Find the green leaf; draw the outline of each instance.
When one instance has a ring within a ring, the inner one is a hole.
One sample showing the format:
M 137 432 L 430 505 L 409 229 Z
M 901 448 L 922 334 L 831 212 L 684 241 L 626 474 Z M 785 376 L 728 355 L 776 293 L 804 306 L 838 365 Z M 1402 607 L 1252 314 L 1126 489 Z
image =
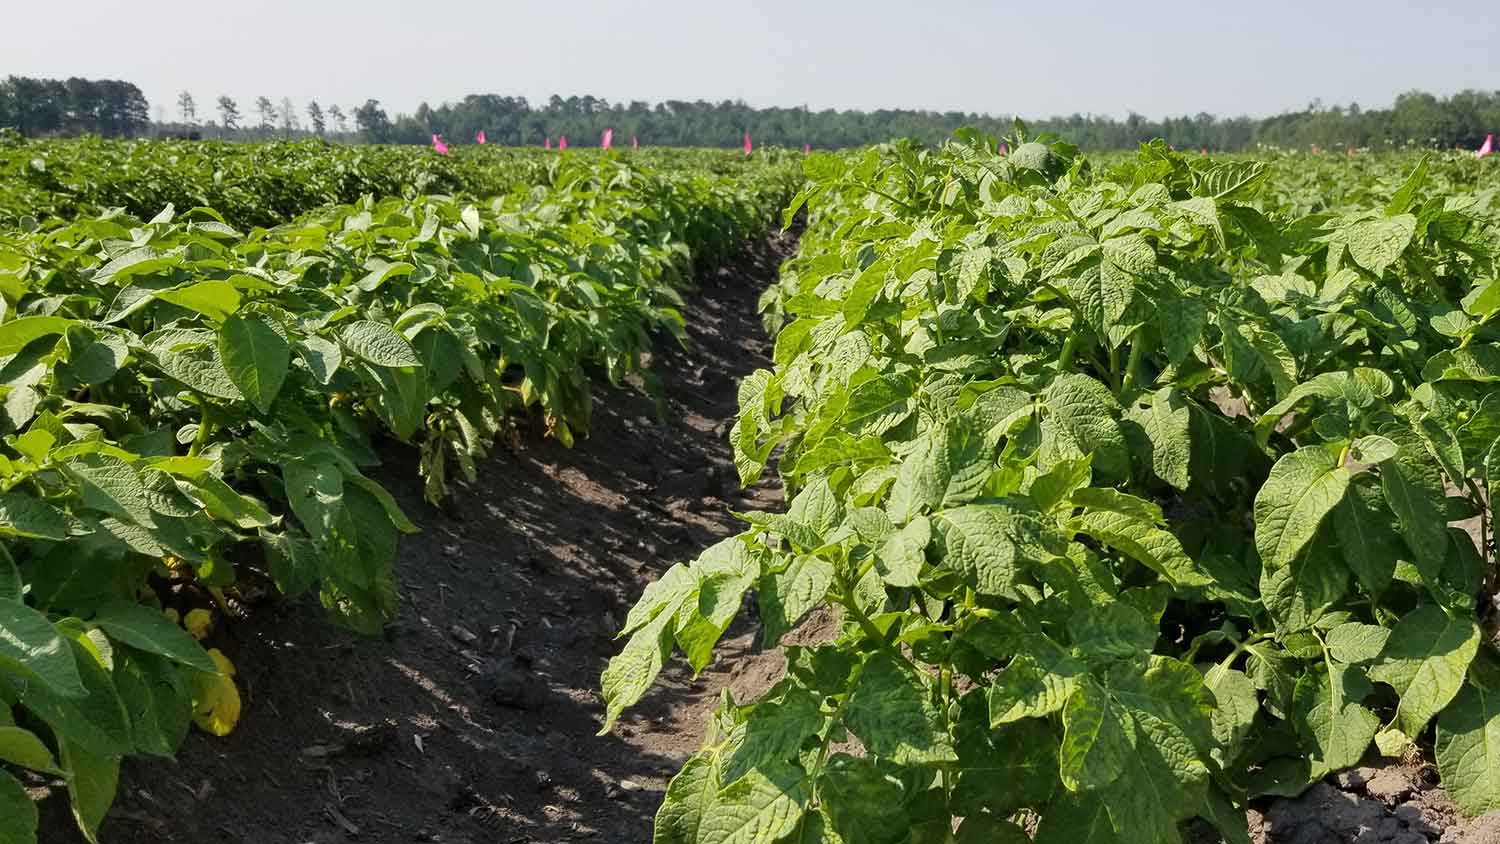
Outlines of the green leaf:
M 1409 213 L 1394 216 L 1358 222 L 1346 229 L 1344 233 L 1351 257 L 1362 267 L 1379 276 L 1392 264 L 1396 262 L 1411 242 L 1417 226 L 1417 218 Z
M 0 544 L 0 601 L 20 601 L 24 598 L 25 586 L 21 574 L 9 552 Z
M 294 462 L 283 466 L 283 482 L 288 504 L 309 535 L 322 547 L 334 539 L 333 534 L 339 528 L 344 499 L 344 476 L 333 462 Z
M 1061 709 L 1077 690 L 1081 678 L 1086 672 L 1085 666 L 1050 641 L 1032 653 L 1019 653 L 1012 662 L 998 673 L 986 693 L 990 726 L 995 727 L 1023 719 L 1043 717 Z
M 1180 490 L 1186 490 L 1190 482 L 1191 443 L 1190 432 L 1191 415 L 1185 401 L 1177 390 L 1165 386 L 1151 396 L 1150 404 L 1143 409 L 1132 409 L 1128 417 L 1142 426 L 1151 445 L 1151 461 L 1153 470 L 1158 478 Z
M 1251 844 L 1246 812 L 1243 807 L 1234 805 L 1218 786 L 1209 786 L 1206 810 L 1201 816 L 1222 836 L 1225 844 Z
M 56 733 L 98 755 L 120 755 L 131 751 L 132 745 L 128 718 L 110 675 L 90 650 L 72 639 L 66 638 L 84 692 L 83 696 L 64 696 L 51 691 L 49 686 L 39 683 L 6 689 L 4 683 L 7 678 L 0 673 L 0 691 L 8 691 L 20 699 L 22 705 L 51 726 Z
M 722 790 L 701 823 L 697 844 L 771 844 L 794 830 L 806 810 L 808 799 L 803 772 L 789 763 L 758 768 Z
M 1021 575 L 1022 565 L 1029 560 L 1030 535 L 1040 529 L 1020 511 L 1004 505 L 968 505 L 939 512 L 932 521 L 939 544 L 940 564 L 957 572 L 981 594 L 1010 598 Z
M 1261 707 L 1254 685 L 1245 673 L 1219 664 L 1209 669 L 1204 676 L 1204 684 L 1214 697 L 1215 706 L 1211 719 L 1211 728 L 1218 750 L 1216 757 L 1225 768 L 1234 760 L 1250 736 L 1255 717 Z
M 123 646 L 114 647 L 113 681 L 129 717 L 133 742 L 136 752 L 172 759 L 188 732 L 193 712 L 192 693 L 182 671 L 166 659 Z
M 875 569 L 886 584 L 897 587 L 909 587 L 917 585 L 919 575 L 926 559 L 925 551 L 932 538 L 931 522 L 926 517 L 919 517 L 889 536 L 875 552 Z
M 310 335 L 299 340 L 294 347 L 301 358 L 317 382 L 323 385 L 328 385 L 342 364 L 342 351 L 339 345 L 321 337 Z
M 119 775 L 120 757 L 96 754 L 65 738 L 60 744 L 60 753 L 63 766 L 68 772 L 68 791 L 74 818 L 85 837 L 92 844 L 98 844 L 98 829 L 114 800 Z
M 162 613 L 133 602 L 117 602 L 98 608 L 92 621 L 113 638 L 146 652 L 158 654 L 178 663 L 205 673 L 217 673 L 218 669 L 206 652 L 185 630 L 168 620 Z
M 1122 513 L 1106 511 L 1090 511 L 1072 520 L 1071 526 L 1158 573 L 1176 586 L 1205 586 L 1212 582 L 1208 576 L 1186 553 L 1177 537 L 1170 532 L 1133 516 Z
M 17 354 L 33 341 L 45 336 L 64 333 L 72 326 L 82 324 L 76 320 L 53 316 L 29 316 L 16 319 L 0 324 L 0 357 L 9 357 Z
M 367 274 L 355 283 L 356 288 L 368 292 L 373 292 L 390 278 L 410 275 L 415 268 L 412 264 L 405 262 L 388 262 L 379 258 L 372 258 L 365 265 L 370 269 Z
M 0 601 L 0 666 L 18 672 L 22 677 L 40 682 L 60 696 L 77 697 L 85 693 L 73 652 L 67 641 L 42 614 L 21 603 L 10 601 Z
M 1404 214 L 1416 204 L 1417 195 L 1426 181 L 1430 159 L 1430 154 L 1424 154 L 1402 185 L 1392 197 L 1384 210 L 1387 217 L 1393 217 Z
M 1199 297 L 1172 293 L 1158 297 L 1154 323 L 1161 337 L 1168 360 L 1175 364 L 1181 364 L 1192 354 L 1193 350 L 1202 338 L 1203 331 L 1207 323 L 1208 311 L 1206 303 Z
M 1216 162 L 1199 176 L 1199 184 L 1195 193 L 1223 200 L 1243 200 L 1253 198 L 1261 187 L 1271 176 L 1272 168 L 1263 161 L 1234 160 Z
M 36 844 L 39 820 L 37 806 L 22 783 L 6 771 L 0 769 L 0 844 Z
M 914 384 L 905 376 L 886 375 L 866 382 L 854 389 L 845 408 L 840 424 L 852 435 L 867 434 L 882 435 L 898 425 L 911 415 L 915 407 Z
M 598 735 L 607 734 L 623 710 L 638 701 L 654 682 L 671 650 L 675 630 L 673 613 L 661 613 L 632 634 L 621 653 L 611 658 L 601 677 L 601 687 L 606 706 L 606 717 Z
M 1047 412 L 1043 425 L 1045 430 L 1065 443 L 1065 447 L 1057 449 L 1061 456 L 1071 457 L 1091 454 L 1094 466 L 1105 483 L 1123 481 L 1130 476 L 1130 463 L 1128 447 L 1117 420 L 1120 407 L 1105 385 L 1083 374 L 1065 373 L 1054 380 L 1044 392 L 1043 398 Z
M 1122 602 L 1114 602 L 1089 606 L 1069 620 L 1068 628 L 1074 646 L 1084 659 L 1094 663 L 1117 659 L 1137 658 L 1152 651 L 1158 636 L 1157 625 L 1132 606 Z
M 857 684 L 844 708 L 843 718 L 850 731 L 861 740 L 869 752 L 902 763 L 955 761 L 949 737 L 927 702 L 925 686 L 905 661 L 882 650 L 867 658 Z
M 698 844 L 703 834 L 704 819 L 711 812 L 720 784 L 717 767 L 710 757 L 700 755 L 691 758 L 671 781 L 655 818 L 652 844 Z
M 69 537 L 69 521 L 65 514 L 27 494 L 15 492 L 0 493 L 0 533 L 12 536 L 39 539 L 63 540 Z
M 61 773 L 51 752 L 37 735 L 26 729 L 14 726 L 0 726 L 0 761 L 37 771 L 52 773 Z
M 1380 727 L 1380 718 L 1360 704 L 1370 690 L 1369 684 L 1355 668 L 1331 662 L 1327 672 L 1312 670 L 1298 681 L 1294 695 L 1305 728 L 1312 736 L 1316 751 L 1312 756 L 1313 767 L 1311 776 L 1317 777 L 1358 764 L 1365 754 Z
M 1468 346 L 1441 350 L 1429 358 L 1422 371 L 1422 376 L 1425 380 L 1434 382 L 1451 381 L 1469 381 L 1481 383 L 1492 383 L 1500 380 L 1500 344 L 1473 344 Z
M 213 397 L 235 401 L 245 399 L 228 375 L 218 354 L 217 347 L 206 343 L 195 343 L 168 350 L 153 347 L 162 369 L 167 375 L 193 390 Z
M 832 564 L 815 556 L 799 555 L 792 558 L 783 571 L 762 576 L 758 594 L 763 629 L 762 640 L 764 646 L 769 647 L 777 643 L 783 635 L 791 630 L 806 613 L 823 602 L 834 579 L 834 569 Z
M 405 337 L 388 324 L 367 320 L 361 320 L 344 324 L 339 331 L 339 338 L 345 347 L 357 357 L 372 365 L 384 367 L 418 367 L 421 363 L 415 351 Z
M 1263 565 L 1260 580 L 1261 599 L 1280 633 L 1285 634 L 1306 630 L 1314 624 L 1332 604 L 1345 595 L 1349 576 L 1333 553 L 1333 549 L 1327 542 L 1312 545 L 1307 553 L 1282 566 Z
M 145 527 L 155 527 L 155 522 L 144 482 L 134 465 L 116 456 L 96 453 L 83 455 L 65 463 L 67 470 L 81 485 L 83 502 L 91 508 L 116 516 L 127 522 Z
M 1397 560 L 1407 556 L 1401 538 L 1392 525 L 1393 517 L 1385 507 L 1378 491 L 1371 484 L 1354 484 L 1334 510 L 1332 522 L 1343 558 L 1363 586 L 1374 595 L 1380 595 L 1390 586 Z
M 1255 543 L 1264 565 L 1273 568 L 1285 568 L 1313 537 L 1324 518 L 1343 498 L 1351 477 L 1349 470 L 1337 463 L 1336 457 L 1325 448 L 1312 446 L 1285 455 L 1273 466 L 1269 477 L 1256 495 L 1254 507 Z
M 872 844 L 897 844 L 910 840 L 912 819 L 903 803 L 906 796 L 901 783 L 886 775 L 873 760 L 839 753 L 828 760 L 818 781 L 818 796 L 821 809 L 827 815 L 834 830 L 843 841 L 857 841 Z
M 1156 844 L 1180 838 L 1177 827 L 1181 821 L 1198 814 L 1205 800 L 1204 787 L 1207 771 L 1195 755 L 1192 745 L 1169 731 L 1147 728 L 1165 726 L 1160 722 L 1148 719 L 1136 719 L 1133 751 L 1126 754 L 1124 771 L 1100 793 L 1120 841 L 1130 844 Z
M 1090 791 L 1102 788 L 1117 780 L 1124 771 L 1133 752 L 1133 725 L 1129 715 L 1100 687 L 1092 681 L 1082 682 L 1063 708 L 1064 737 L 1060 751 L 1060 775 L 1065 786 L 1072 791 Z
M 887 503 L 887 510 L 894 524 L 903 525 L 927 511 L 966 503 L 978 496 L 993 466 L 983 438 L 960 418 L 956 418 L 918 440 L 916 447 L 900 466 Z
M 1383 427 L 1380 433 L 1398 444 L 1397 456 L 1381 465 L 1381 480 L 1386 502 L 1397 518 L 1401 533 L 1426 584 L 1437 584 L 1447 556 L 1448 539 L 1444 511 L 1445 496 L 1442 476 L 1433 463 L 1419 439 L 1410 429 L 1399 425 Z
M 1454 700 L 1438 715 L 1435 748 L 1436 758 L 1443 787 L 1468 816 L 1476 816 L 1500 809 L 1500 670 L 1491 656 L 1485 654 L 1472 664 L 1468 680 Z
M 1371 679 L 1390 685 L 1400 696 L 1395 724 L 1408 736 L 1418 736 L 1431 718 L 1444 709 L 1460 691 L 1466 673 L 1478 650 L 1481 633 L 1473 619 L 1451 616 L 1438 606 L 1424 605 L 1404 615 L 1392 630 L 1378 661 L 1370 670 Z
M 1328 630 L 1325 643 L 1330 656 L 1336 661 L 1347 664 L 1356 664 L 1372 661 L 1380 655 L 1391 633 L 1388 628 L 1377 625 L 1354 622 L 1346 622 Z
M 155 298 L 201 314 L 216 322 L 222 322 L 239 308 L 242 296 L 231 282 L 214 280 L 194 283 L 177 288 L 156 292 Z
M 726 785 L 735 781 L 752 769 L 768 764 L 795 760 L 803 741 L 818 732 L 826 720 L 821 711 L 819 695 L 805 688 L 792 687 L 779 698 L 758 702 L 745 722 L 742 739 L 724 765 L 721 784 Z
M 220 328 L 218 336 L 218 351 L 229 378 L 246 398 L 263 413 L 268 413 L 284 382 L 290 362 L 290 348 L 286 340 L 257 313 L 247 316 L 235 315 L 228 318 Z
M 1107 262 L 1100 262 L 1088 266 L 1067 284 L 1067 293 L 1077 303 L 1081 316 L 1100 338 L 1107 338 L 1129 308 L 1134 292 L 1134 284 L 1130 274 Z
M 207 511 L 216 518 L 224 520 L 242 528 L 266 527 L 276 523 L 276 519 L 254 500 L 235 491 L 219 477 L 209 472 L 202 472 L 190 478 L 179 479 L 178 486 L 198 500 Z
M 1035 838 L 1036 844 L 1118 844 L 1121 840 L 1115 833 L 1105 801 L 1090 793 L 1078 794 L 1064 793 L 1061 798 L 1050 803 L 1043 814 Z

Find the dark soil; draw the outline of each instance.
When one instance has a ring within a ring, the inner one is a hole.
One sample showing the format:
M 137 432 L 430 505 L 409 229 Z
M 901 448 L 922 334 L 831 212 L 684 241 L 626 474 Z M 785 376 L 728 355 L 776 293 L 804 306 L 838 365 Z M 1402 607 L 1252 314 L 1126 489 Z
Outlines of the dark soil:
M 1500 811 L 1467 821 L 1436 783 L 1430 765 L 1410 766 L 1388 759 L 1385 764 L 1348 770 L 1315 785 L 1296 799 L 1277 799 L 1249 813 L 1251 837 L 1255 844 L 1500 844 Z
M 780 676 L 780 656 L 755 653 L 749 622 L 733 627 L 716 660 L 695 681 L 678 661 L 609 736 L 595 737 L 604 712 L 597 685 L 620 621 L 643 587 L 666 568 L 740 528 L 730 512 L 776 507 L 781 491 L 771 482 L 740 491 L 727 441 L 740 377 L 769 364 L 770 345 L 757 321 L 755 302 L 795 243 L 780 235 L 756 246 L 739 263 L 702 279 L 686 313 L 691 349 L 663 349 L 651 364 L 665 385 L 665 420 L 641 391 L 600 391 L 589 437 L 571 449 L 529 434 L 513 449 L 497 446 L 472 487 L 460 488 L 440 510 L 423 504 L 413 455 L 397 450 L 382 476 L 423 531 L 402 541 L 395 570 L 402 598 L 399 618 L 384 638 L 361 637 L 333 625 L 312 600 L 264 604 L 243 621 L 226 623 L 211 641 L 234 661 L 246 706 L 239 727 L 226 739 L 193 734 L 174 761 L 127 760 L 117 801 L 100 835 L 107 844 L 208 841 L 253 844 L 324 844 L 328 842 L 649 842 L 652 816 L 671 775 L 696 748 L 721 689 L 732 683 L 738 696 L 758 693 Z M 63 798 L 45 800 L 43 842 L 78 842 Z

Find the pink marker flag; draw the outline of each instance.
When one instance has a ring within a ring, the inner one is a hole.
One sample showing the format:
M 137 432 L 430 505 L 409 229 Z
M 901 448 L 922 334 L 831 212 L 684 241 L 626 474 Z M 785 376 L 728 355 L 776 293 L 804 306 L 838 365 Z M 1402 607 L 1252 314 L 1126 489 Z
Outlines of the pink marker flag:
M 1476 153 L 1476 157 L 1481 159 L 1492 154 L 1494 150 L 1494 134 L 1489 134 L 1482 145 Z
M 548 150 L 552 150 L 552 141 L 549 135 L 545 141 L 544 145 L 544 149 Z
M 998 153 L 1003 155 L 1008 154 L 1008 145 L 1004 142 L 1000 142 L 998 149 Z
M 639 147 L 638 141 L 636 136 L 632 134 L 631 141 L 631 145 L 633 149 Z
M 479 130 L 476 135 L 476 143 L 482 145 L 487 144 L 485 132 L 483 130 Z
M 747 157 L 752 154 L 752 144 L 750 134 L 747 130 L 744 135 L 744 152 Z
M 608 129 L 604 130 L 601 140 L 601 149 L 610 149 L 612 145 L 613 133 L 612 127 Z
M 810 144 L 804 144 L 804 155 L 810 155 L 812 149 Z
M 438 135 L 434 133 L 431 137 L 433 147 L 438 154 L 443 155 L 448 154 L 449 150 L 448 146 L 440 139 Z
M 565 135 L 560 135 L 559 139 L 558 148 L 560 150 L 567 150 L 567 141 Z

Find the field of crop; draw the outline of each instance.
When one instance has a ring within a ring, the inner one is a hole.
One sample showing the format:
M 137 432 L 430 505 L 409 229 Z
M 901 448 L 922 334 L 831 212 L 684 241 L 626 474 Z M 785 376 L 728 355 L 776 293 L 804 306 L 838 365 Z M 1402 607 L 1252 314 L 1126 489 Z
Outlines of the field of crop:
M 1353 839 L 1312 797 L 1373 795 L 1350 771 L 1396 771 L 1436 797 L 1363 817 L 1388 840 L 1464 840 L 1471 819 L 1500 808 L 1499 591 L 1491 501 L 1500 481 L 1500 169 L 1458 153 L 1207 157 L 1158 144 L 1095 158 L 1019 127 L 1004 140 L 964 133 L 938 150 L 901 143 L 838 154 L 648 150 L 619 153 L 232 142 L 0 141 L 0 842 L 198 840 L 494 840 L 646 840 L 674 844 L 1272 841 Z M 311 602 L 358 637 L 292 647 Z M 781 225 L 801 233 L 773 284 L 762 244 Z M 75 834 L 37 810 L 68 804 Z M 156 783 L 178 752 L 182 789 Z
M 784 512 L 747 514 L 744 531 L 663 574 L 623 621 L 627 642 L 602 675 L 610 722 L 644 693 L 674 648 L 698 671 L 751 592 L 759 608 L 763 646 L 773 648 L 811 609 L 834 606 L 843 625 L 831 641 L 785 647 L 787 676 L 755 700 L 724 699 L 702 748 L 673 780 L 656 821 L 656 842 L 1168 842 L 1196 818 L 1230 842 L 1248 841 L 1247 802 L 1301 794 L 1314 782 L 1378 756 L 1422 760 L 1431 749 L 1446 792 L 1470 816 L 1500 808 L 1500 663 L 1494 659 L 1496 575 L 1490 499 L 1500 483 L 1500 290 L 1493 166 L 1468 156 L 1212 160 L 1156 146 L 1090 163 L 1065 144 L 1010 139 L 1010 155 L 994 156 L 994 140 L 968 137 L 937 152 L 902 145 L 807 161 L 809 225 L 797 256 L 762 300 L 776 365 L 744 379 L 732 442 L 741 479 L 754 482 L 773 460 L 792 497 Z
M 766 228 L 794 189 L 796 170 L 771 156 L 721 169 L 690 153 L 670 157 L 663 168 L 617 157 L 497 154 L 432 165 L 432 155 L 413 150 L 333 151 L 323 145 L 182 147 L 94 143 L 23 145 L 8 175 L 32 189 L 37 201 L 0 236 L 3 379 L 0 610 L 0 761 L 65 778 L 78 824 L 91 839 L 111 803 L 122 755 L 172 755 L 193 722 L 216 735 L 233 730 L 241 705 L 227 658 L 196 643 L 231 588 L 257 578 L 290 597 L 311 589 L 340 621 L 373 634 L 395 616 L 393 561 L 398 535 L 416 530 L 386 488 L 367 475 L 390 439 L 415 447 L 426 499 L 438 502 L 516 419 L 533 414 L 565 445 L 588 430 L 594 380 L 621 385 L 655 343 L 682 337 L 681 297 L 694 262 L 711 265 Z M 0 768 L 0 830 L 8 841 L 30 840 L 37 816 L 20 781 Z M 482 199 L 420 194 L 425 190 L 494 190 Z M 305 212 L 280 226 L 241 230 Z

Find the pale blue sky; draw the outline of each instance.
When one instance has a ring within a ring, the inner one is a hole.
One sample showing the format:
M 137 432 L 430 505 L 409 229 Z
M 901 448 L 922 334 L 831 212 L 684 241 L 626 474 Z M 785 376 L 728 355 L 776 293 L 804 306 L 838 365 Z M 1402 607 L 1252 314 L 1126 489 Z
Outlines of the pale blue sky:
M 1198 112 L 1263 115 L 1301 107 L 1314 99 L 1379 107 L 1412 87 L 1445 94 L 1465 88 L 1500 89 L 1500 14 L 1492 3 L 1295 0 L 1156 3 L 1092 0 L 902 2 L 657 0 L 650 2 L 467 0 L 198 0 L 71 0 L 45 3 L 11 0 L 1 14 L 0 74 L 123 78 L 138 83 L 152 102 L 173 112 L 177 91 L 191 90 L 204 117 L 221 92 L 238 98 L 243 112 L 256 95 L 352 105 L 374 96 L 394 113 L 476 92 L 546 96 L 590 93 L 611 100 L 742 99 L 756 106 L 911 107 L 1038 116 L 1076 112 L 1159 115 Z

